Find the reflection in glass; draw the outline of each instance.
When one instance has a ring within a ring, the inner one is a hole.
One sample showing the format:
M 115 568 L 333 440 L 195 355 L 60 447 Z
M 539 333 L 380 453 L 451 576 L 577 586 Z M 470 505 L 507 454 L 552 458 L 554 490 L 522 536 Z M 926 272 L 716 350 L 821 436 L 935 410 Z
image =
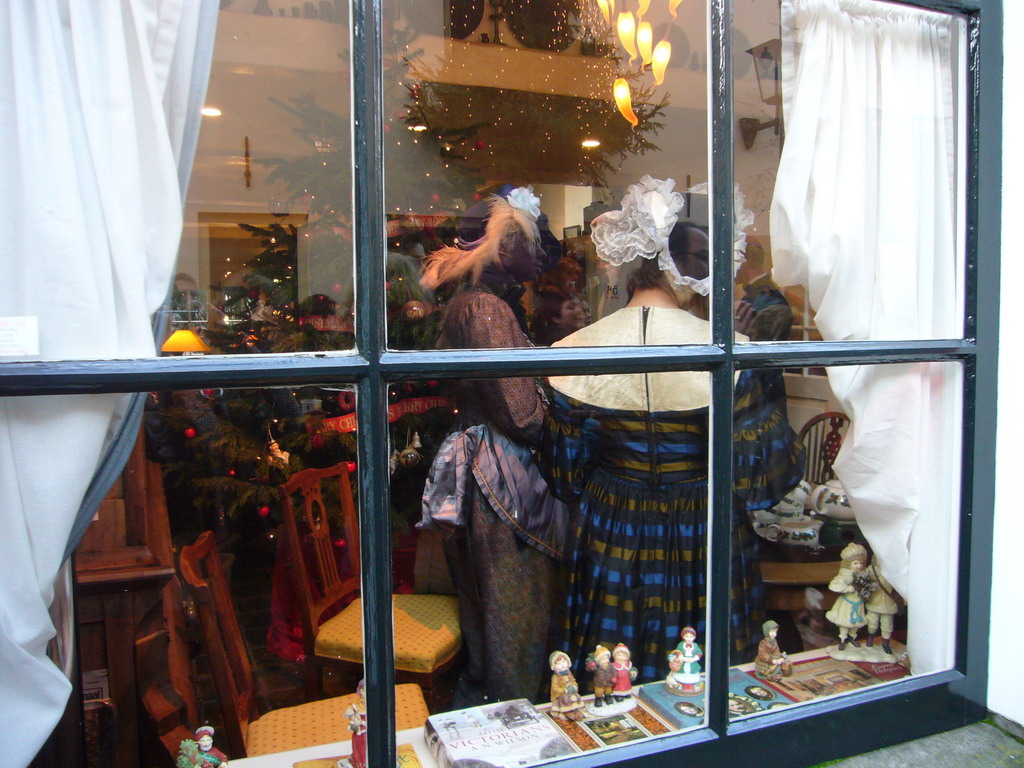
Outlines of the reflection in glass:
M 751 506 L 746 524 L 759 539 L 760 570 L 765 583 L 769 613 L 755 654 L 735 665 L 730 677 L 731 714 L 745 715 L 949 668 L 952 663 L 958 524 L 961 369 L 956 363 L 830 367 L 827 378 L 809 382 L 793 372 L 784 376 L 802 387 L 800 399 L 790 400 L 789 411 L 805 448 L 803 475 L 776 504 Z M 837 394 L 853 380 L 880 388 L 885 402 L 868 404 Z M 758 374 L 782 382 L 783 371 L 767 370 Z
M 734 33 L 738 48 L 733 92 L 739 128 L 734 153 L 735 181 L 754 214 L 747 251 L 748 263 L 737 277 L 735 295 L 742 304 L 753 340 L 867 340 L 955 338 L 962 335 L 963 297 L 963 135 L 959 128 L 965 90 L 959 56 L 965 42 L 963 22 L 951 15 L 905 7 L 891 16 L 888 4 L 782 2 L 782 24 L 778 8 L 752 4 L 736 9 Z M 858 61 L 858 75 L 833 88 L 838 61 Z M 865 36 L 850 34 L 851 28 L 871 29 Z
M 170 330 L 188 329 L 197 332 L 215 353 L 236 354 L 348 349 L 353 345 L 351 142 L 348 72 L 347 5 L 327 2 L 301 17 L 256 14 L 228 3 L 220 10 L 206 104 L 214 109 L 205 110 L 185 207 L 185 224 L 169 311 Z
M 437 338 L 438 318 L 460 287 L 479 284 L 508 302 L 530 342 L 544 346 L 626 305 L 628 271 L 597 259 L 590 225 L 599 214 L 618 209 L 627 188 L 647 174 L 672 179 L 687 199 L 676 220 L 707 227 L 707 196 L 687 190 L 707 180 L 706 8 L 700 4 L 674 8 L 670 2 L 642 2 L 630 8 L 557 0 L 543 6 L 504 3 L 492 14 L 476 14 L 471 4 L 454 4 L 450 21 L 435 8 L 388 0 L 395 22 L 385 35 L 384 94 L 385 209 L 387 218 L 389 347 L 397 349 L 430 349 Z M 427 258 L 451 248 L 486 254 L 465 230 L 488 213 L 496 192 L 504 201 L 515 188 L 528 189 L 538 199 L 533 218 L 544 242 L 538 274 L 524 274 L 493 253 L 484 267 L 427 276 L 419 289 L 406 278 L 400 288 L 391 274 L 424 269 Z M 618 27 L 620 15 L 633 23 Z

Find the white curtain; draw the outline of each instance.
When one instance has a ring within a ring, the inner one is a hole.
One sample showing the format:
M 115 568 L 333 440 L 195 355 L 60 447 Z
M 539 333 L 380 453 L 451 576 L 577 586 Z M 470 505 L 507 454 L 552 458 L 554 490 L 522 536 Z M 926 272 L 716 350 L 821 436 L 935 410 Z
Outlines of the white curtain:
M 183 221 L 178 161 L 190 165 L 194 142 L 185 128 L 201 82 L 192 76 L 209 64 L 196 54 L 209 6 L 195 0 L 124 0 L 95 3 L 72 0 L 12 0 L 0 9 L 0 202 L 6 216 L 0 285 L 0 316 L 38 318 L 39 354 L 21 358 L 0 355 L 0 361 L 147 357 L 155 354 L 150 318 L 162 303 L 171 281 Z M 5 765 L 24 766 L 34 757 L 63 712 L 71 685 L 44 653 L 54 630 L 48 611 L 74 517 L 129 399 L 123 395 L 0 399 L 0 692 L 0 733 Z
M 963 268 L 958 235 L 955 81 L 958 22 L 950 16 L 864 0 L 782 0 L 783 86 L 786 134 L 771 213 L 774 278 L 779 284 L 805 286 L 817 323 L 825 340 L 951 339 L 962 335 Z M 834 469 L 851 499 L 858 521 L 887 577 L 909 603 L 909 651 L 915 674 L 948 668 L 953 662 L 962 376 L 956 364 L 832 367 L 828 372 L 831 388 L 853 422 Z

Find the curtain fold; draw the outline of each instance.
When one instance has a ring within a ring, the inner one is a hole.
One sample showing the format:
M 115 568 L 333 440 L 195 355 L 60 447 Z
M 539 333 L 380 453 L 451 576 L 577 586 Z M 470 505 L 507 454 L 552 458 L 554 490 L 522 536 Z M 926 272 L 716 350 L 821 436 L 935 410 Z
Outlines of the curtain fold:
M 179 0 L 124 0 L 97 5 L 66 0 L 41 0 L 31 3 L 9 3 L 0 10 L 0 73 L 0 197 L 12 223 L 3 253 L 5 279 L 0 282 L 0 307 L 5 315 L 38 317 L 40 360 L 135 358 L 156 354 L 150 319 L 165 298 L 172 277 L 182 225 L 182 192 L 196 141 L 189 131 L 209 68 L 211 4 Z M 0 708 L 0 735 L 7 765 L 29 764 L 63 712 L 71 684 L 44 654 L 54 628 L 47 611 L 77 513 L 101 499 L 122 455 L 115 440 L 126 414 L 133 410 L 131 395 L 64 396 L 0 399 L 0 525 L 5 530 L 0 568 Z M 95 474 L 106 465 L 107 481 Z
M 956 214 L 956 119 L 953 92 L 958 23 L 952 16 L 864 0 L 782 0 L 783 93 L 786 134 L 771 212 L 774 279 L 781 285 L 804 285 L 820 332 L 826 340 L 953 339 L 962 335 L 963 269 Z M 962 377 L 956 364 L 930 364 L 830 367 L 830 387 L 853 422 L 834 468 L 850 498 L 859 523 L 887 577 L 909 602 L 909 650 L 915 674 L 949 668 L 953 661 Z

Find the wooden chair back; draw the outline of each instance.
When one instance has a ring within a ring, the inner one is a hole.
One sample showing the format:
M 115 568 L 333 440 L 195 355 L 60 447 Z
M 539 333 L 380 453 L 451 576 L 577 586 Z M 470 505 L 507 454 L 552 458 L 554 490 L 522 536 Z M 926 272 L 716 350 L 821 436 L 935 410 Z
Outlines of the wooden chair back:
M 195 738 L 188 712 L 187 698 L 191 692 L 179 690 L 172 682 L 168 659 L 171 651 L 170 635 L 166 629 L 160 629 L 135 640 L 136 677 L 141 705 L 148 718 L 144 718 L 140 725 L 140 749 L 148 764 L 172 766 L 178 754 L 181 740 Z M 150 750 L 146 737 L 161 744 L 162 748 L 155 751 Z
M 182 577 L 194 601 L 203 640 L 222 710 L 227 747 L 225 751 L 234 758 L 246 757 L 246 735 L 250 721 L 259 717 L 256 707 L 255 688 L 251 667 L 216 545 L 213 532 L 207 531 L 200 535 L 195 544 L 183 547 L 179 557 L 179 566 Z
M 360 588 L 360 562 L 358 521 L 350 481 L 347 461 L 325 469 L 307 469 L 296 473 L 279 488 L 292 568 L 297 569 L 295 582 L 299 590 L 302 607 L 305 652 L 309 658 L 313 658 L 316 634 L 326 612 L 334 606 L 357 595 Z M 324 492 L 330 485 L 335 492 L 340 514 L 350 573 L 344 578 L 340 577 Z M 311 558 L 304 553 L 302 532 L 309 532 L 312 552 Z M 301 518 L 292 502 L 295 498 L 301 499 Z
M 799 435 L 806 450 L 806 464 L 805 479 L 812 484 L 822 484 L 835 477 L 833 465 L 839 451 L 850 421 L 849 417 L 840 412 L 825 412 L 812 418 L 801 428 Z

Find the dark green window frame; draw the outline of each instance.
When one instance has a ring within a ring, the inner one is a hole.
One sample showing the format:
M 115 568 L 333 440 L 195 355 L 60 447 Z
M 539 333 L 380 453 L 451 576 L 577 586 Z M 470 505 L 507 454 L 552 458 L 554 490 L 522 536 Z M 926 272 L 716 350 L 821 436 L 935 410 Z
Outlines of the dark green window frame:
M 568 767 L 647 765 L 655 753 L 674 764 L 803 765 L 869 750 L 977 721 L 985 715 L 994 487 L 1000 236 L 1002 6 L 1000 0 L 917 0 L 901 4 L 961 15 L 967 24 L 966 156 L 966 301 L 963 339 L 895 342 L 798 342 L 763 345 L 733 343 L 731 262 L 733 205 L 730 182 L 713 187 L 714 288 L 712 344 L 694 347 L 390 352 L 386 350 L 382 133 L 381 0 L 355 0 L 352 14 L 357 314 L 357 352 L 257 356 L 0 364 L 0 396 L 63 395 L 181 389 L 352 383 L 358 387 L 359 491 L 373 508 L 387 508 L 389 492 L 386 385 L 408 377 L 455 378 L 700 369 L 711 372 L 713 397 L 714 506 L 724 509 L 730 506 L 732 387 L 734 371 L 749 368 L 954 361 L 963 369 L 962 486 L 955 668 L 730 724 L 725 699 L 728 651 L 727 611 L 711 611 L 711 691 L 706 727 L 679 735 L 576 756 L 559 763 Z M 390 530 L 383 517 L 367 514 L 362 530 L 364 617 L 371 765 L 395 764 L 390 581 Z M 710 0 L 712 178 L 731 180 L 733 172 L 732 0 Z M 728 605 L 729 530 L 718 525 L 713 533 L 711 605 Z

